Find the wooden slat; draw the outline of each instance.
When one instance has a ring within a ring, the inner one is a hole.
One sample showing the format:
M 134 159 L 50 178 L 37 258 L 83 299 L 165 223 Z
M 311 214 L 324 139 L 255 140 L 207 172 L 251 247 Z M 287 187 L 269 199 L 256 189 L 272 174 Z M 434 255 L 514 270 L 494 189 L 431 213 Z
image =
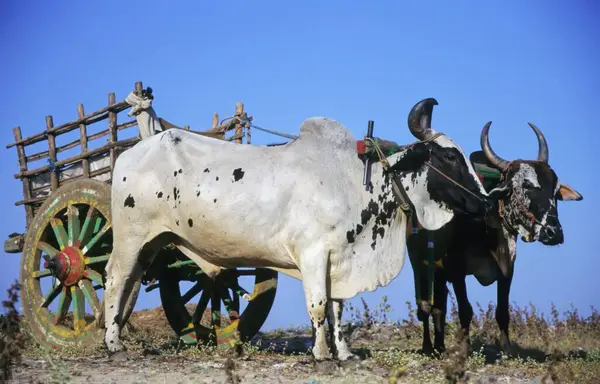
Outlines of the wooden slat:
M 131 120 L 133 121 L 126 122 L 119 125 L 117 125 L 117 130 L 123 130 L 137 125 L 137 120 Z
M 56 154 L 55 135 L 51 133 L 48 134 L 49 159 L 56 165 L 57 159 Z M 58 176 L 56 172 L 51 172 L 51 186 L 52 192 L 58 188 Z M 53 125 L 53 119 L 51 115 L 47 115 L 46 118 L 46 122 L 47 130 L 52 129 Z
M 27 146 L 37 142 L 43 141 L 49 133 L 54 133 L 56 136 L 73 130 L 78 127 L 81 123 L 90 124 L 89 120 L 110 111 L 118 113 L 131 107 L 124 101 L 106 107 L 74 121 L 52 128 L 52 131 L 47 130 L 38 134 L 37 134 L 7 145 L 6 148 L 10 148 L 17 145 L 22 145 Z M 98 121 L 107 117 L 101 117 Z
M 107 152 L 111 148 L 122 148 L 131 146 L 138 142 L 141 139 L 138 137 L 132 137 L 134 138 L 127 139 L 114 143 L 110 143 L 99 148 L 92 150 L 88 151 L 86 154 L 82 154 L 75 156 L 56 162 L 56 166 L 60 167 L 74 163 L 84 158 L 88 158 L 88 159 L 92 156 Z M 50 166 L 45 166 L 33 170 L 19 173 L 14 175 L 14 178 L 18 178 L 23 177 L 36 175 L 50 170 Z
M 27 165 L 24 147 L 23 145 L 17 145 L 17 150 L 20 172 L 27 172 Z M 27 200 L 31 199 L 31 190 L 30 179 L 26 177 L 22 179 L 23 198 Z M 31 206 L 25 206 L 26 218 L 26 227 L 28 228 L 33 219 L 33 210 Z M 22 141 L 22 136 L 21 132 L 20 127 L 15 127 L 13 130 L 14 137 L 16 142 Z
M 105 129 L 105 130 L 99 132 L 95 134 L 89 136 L 87 140 L 92 141 L 102 137 L 105 136 L 109 135 L 110 131 L 109 129 Z
M 87 128 L 86 124 L 87 123 L 83 122 L 79 124 L 80 131 L 80 135 L 79 142 L 81 150 L 81 154 L 87 153 L 88 149 Z M 82 158 L 82 167 L 83 177 L 88 178 L 90 173 L 89 162 L 88 158 Z M 84 108 L 83 104 L 78 104 L 78 115 L 80 119 L 85 116 L 84 112 Z

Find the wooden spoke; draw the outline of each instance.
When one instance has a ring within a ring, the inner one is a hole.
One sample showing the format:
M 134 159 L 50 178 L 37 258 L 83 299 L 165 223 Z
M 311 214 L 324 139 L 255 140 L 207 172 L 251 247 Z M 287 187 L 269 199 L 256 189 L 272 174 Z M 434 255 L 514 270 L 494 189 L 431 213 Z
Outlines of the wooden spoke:
M 233 301 L 230 295 L 229 294 L 228 289 L 224 287 L 221 287 L 220 292 L 221 297 L 231 321 L 233 321 L 239 318 L 239 315 L 238 310 L 235 309 Z
M 53 273 L 49 270 L 45 269 L 43 270 L 38 271 L 34 271 L 31 273 L 31 277 L 37 279 L 44 277 L 51 276 L 52 274 Z
M 229 287 L 236 295 L 240 296 L 246 300 L 246 301 L 250 301 L 252 297 L 248 292 L 237 283 L 236 282 L 233 286 Z
M 67 314 L 71 303 L 71 296 L 69 291 L 66 286 L 62 286 L 61 292 L 56 313 L 53 320 L 54 324 L 56 325 L 63 321 Z
M 101 230 L 97 232 L 95 236 L 83 247 L 82 252 L 84 255 L 97 243 L 110 228 L 110 224 L 106 223 L 102 228 Z M 82 245 L 84 245 L 83 242 Z
M 80 228 L 79 211 L 76 206 L 70 204 L 67 209 L 68 225 L 67 224 L 68 236 L 68 245 L 73 247 L 79 237 Z
M 49 220 L 52 227 L 57 241 L 60 247 L 60 250 L 63 250 L 67 244 L 68 240 L 68 236 L 66 231 L 65 230 L 62 220 L 61 220 L 57 218 L 53 218 Z
M 211 302 L 211 323 L 213 327 L 220 327 L 221 322 L 220 321 L 221 298 L 220 294 L 219 289 L 213 289 L 211 293 L 212 293 Z
M 90 265 L 103 262 L 107 262 L 109 260 L 110 256 L 110 254 L 106 255 L 100 256 L 90 257 L 85 258 L 85 263 L 86 265 Z
M 61 282 L 60 284 L 53 286 L 53 288 L 48 292 L 44 298 L 44 300 L 41 305 L 41 307 L 46 308 L 50 305 L 55 298 L 59 295 L 62 289 L 63 285 Z
M 93 206 L 90 206 L 87 212 L 86 217 L 80 231 L 78 239 L 75 246 L 79 247 L 83 244 L 87 243 L 91 237 L 93 228 L 93 223 L 98 215 L 98 213 Z
M 98 297 L 90 280 L 85 279 L 81 279 L 78 283 L 79 287 L 83 293 L 93 312 L 96 318 L 98 318 L 101 309 Z
M 41 251 L 47 255 L 51 257 L 55 256 L 55 255 L 60 252 L 52 246 L 45 242 L 41 241 L 39 241 L 37 245 L 37 249 Z
M 240 308 L 240 297 L 236 292 L 232 290 L 233 296 L 233 306 L 235 311 L 239 314 Z
M 91 269 L 86 269 L 84 272 L 84 277 L 85 277 L 94 282 L 100 285 L 103 285 L 103 280 L 101 274 Z M 88 264 L 90 263 L 85 263 Z
M 74 327 L 75 331 L 83 331 L 86 325 L 84 315 L 85 317 L 85 301 L 84 296 L 81 290 L 78 286 L 74 285 L 70 287 L 73 304 L 73 319 Z
M 195 324 L 199 324 L 201 320 L 203 314 L 208 304 L 210 298 L 210 294 L 208 290 L 204 290 L 200 298 L 197 306 L 196 307 L 192 317 L 192 323 Z
M 188 303 L 191 299 L 203 290 L 203 288 L 201 282 L 198 282 L 191 288 L 182 296 L 182 300 L 184 304 Z

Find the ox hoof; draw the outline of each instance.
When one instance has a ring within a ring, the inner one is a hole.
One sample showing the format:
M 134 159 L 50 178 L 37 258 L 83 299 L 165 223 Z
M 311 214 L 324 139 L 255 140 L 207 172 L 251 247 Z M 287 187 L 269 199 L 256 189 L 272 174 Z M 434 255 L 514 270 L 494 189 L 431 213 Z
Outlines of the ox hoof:
M 109 357 L 109 360 L 115 362 L 124 362 L 130 360 L 130 357 L 127 351 L 123 350 L 112 353 Z

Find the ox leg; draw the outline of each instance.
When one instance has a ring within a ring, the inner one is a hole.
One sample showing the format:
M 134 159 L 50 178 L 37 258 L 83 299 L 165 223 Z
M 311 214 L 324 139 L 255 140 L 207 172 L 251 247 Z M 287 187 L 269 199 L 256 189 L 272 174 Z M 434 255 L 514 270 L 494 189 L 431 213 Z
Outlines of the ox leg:
M 439 269 L 435 273 L 434 292 L 434 304 L 432 314 L 434 322 L 434 349 L 439 353 L 443 353 L 445 350 L 444 334 L 446 322 L 448 289 L 446 283 L 446 277 L 443 270 Z
M 327 314 L 330 332 L 330 336 L 331 344 L 334 348 L 335 354 L 338 360 L 345 361 L 356 356 L 351 353 L 348 347 L 342 331 L 342 322 L 343 300 L 328 300 Z
M 327 344 L 325 324 L 326 319 L 327 295 L 326 285 L 327 265 L 327 254 L 321 249 L 313 249 L 301 255 L 299 262 L 302 275 L 302 280 L 308 313 L 311 320 L 313 335 L 313 347 L 312 352 L 315 360 L 319 361 L 332 358 Z
M 469 353 L 471 352 L 471 348 L 469 336 L 470 323 L 471 323 L 473 315 L 473 310 L 468 298 L 467 294 L 465 278 L 466 276 L 462 275 L 461 277 L 454 280 L 453 283 L 454 290 L 456 297 L 458 306 L 459 316 L 461 327 L 465 337 L 464 342 L 466 343 L 466 347 Z
M 124 317 L 125 306 L 132 292 L 135 282 L 141 279 L 144 272 L 144 268 L 139 262 L 140 247 L 133 249 L 124 242 L 122 248 L 116 243 L 106 268 L 107 278 L 106 289 L 104 297 L 105 305 L 105 343 L 110 355 L 112 355 L 118 352 L 124 352 L 125 348 L 120 339 L 120 333 L 123 326 L 122 321 Z
M 509 306 L 509 296 L 512 279 L 512 271 L 508 277 L 500 277 L 497 282 L 497 297 L 496 320 L 501 333 L 501 343 L 503 351 L 510 356 L 514 356 L 514 351 L 509 336 L 509 325 L 510 321 Z

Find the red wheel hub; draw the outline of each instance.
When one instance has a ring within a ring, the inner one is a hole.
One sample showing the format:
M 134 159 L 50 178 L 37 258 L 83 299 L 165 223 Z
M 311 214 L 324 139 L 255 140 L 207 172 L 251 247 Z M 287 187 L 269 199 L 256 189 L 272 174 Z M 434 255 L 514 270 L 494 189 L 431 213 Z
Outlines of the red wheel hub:
M 73 247 L 66 247 L 59 253 L 44 263 L 44 267 L 51 270 L 56 277 L 64 284 L 68 286 L 76 284 L 83 275 L 85 268 L 85 264 L 83 255 L 80 249 Z

